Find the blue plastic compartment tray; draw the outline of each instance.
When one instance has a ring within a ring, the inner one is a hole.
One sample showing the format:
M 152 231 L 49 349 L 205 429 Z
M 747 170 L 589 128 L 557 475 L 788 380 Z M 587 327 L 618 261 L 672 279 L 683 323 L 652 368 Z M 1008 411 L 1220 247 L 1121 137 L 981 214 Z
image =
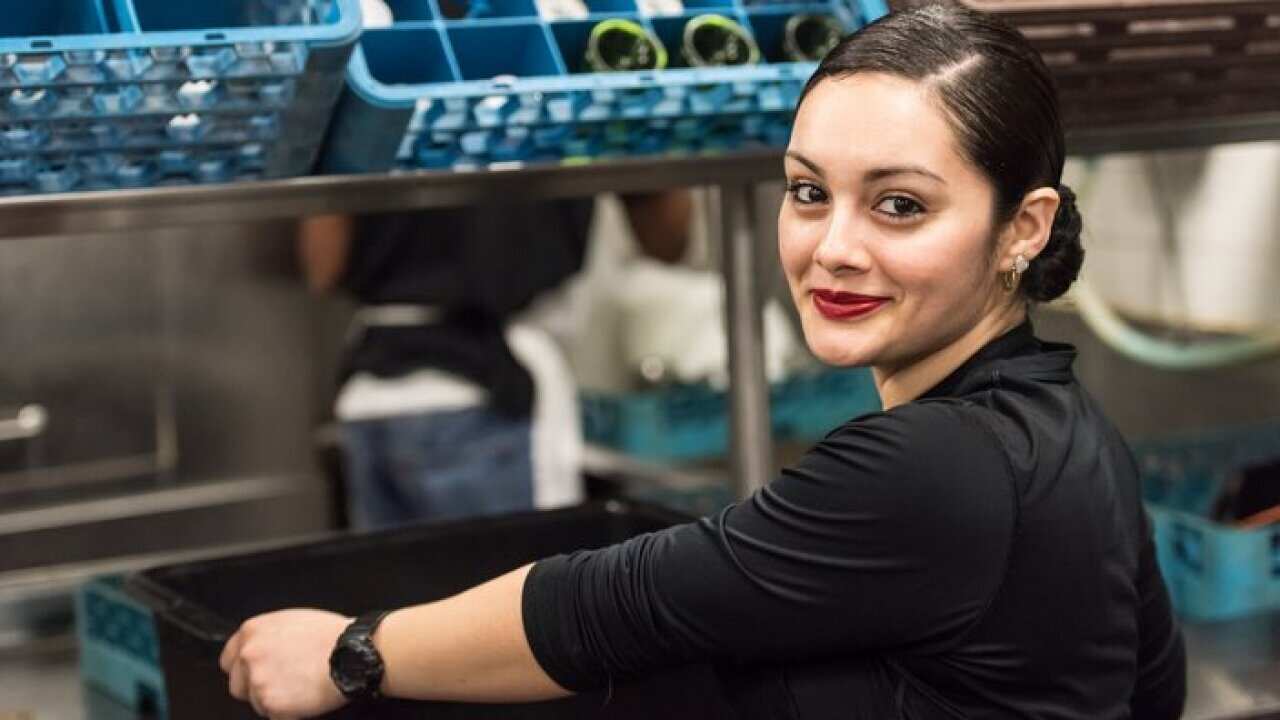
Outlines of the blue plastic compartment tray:
M 305 174 L 312 169 L 333 108 L 342 89 L 344 69 L 360 30 L 358 0 L 36 0 L 8 4 L 0 21 L 0 195 L 238 180 Z
M 469 0 L 472 13 L 464 19 L 447 18 L 440 8 L 466 4 L 468 0 L 387 0 L 396 20 L 392 27 L 366 30 L 350 61 L 347 84 L 320 164 L 324 172 L 365 172 L 395 169 L 470 169 L 506 162 L 578 162 L 616 156 L 729 151 L 744 147 L 786 145 L 795 101 L 816 64 L 783 61 L 783 27 L 790 16 L 812 12 L 832 15 L 851 31 L 888 12 L 884 0 L 813 0 L 806 2 L 731 0 L 685 0 L 682 14 L 667 16 L 645 16 L 633 0 L 586 0 L 587 19 L 543 20 L 533 0 Z M 590 28 L 605 18 L 625 18 L 643 25 L 662 41 L 673 61 L 680 56 L 682 30 L 691 18 L 708 13 L 724 14 L 749 30 L 760 47 L 763 61 L 757 65 L 602 73 L 582 72 Z
M 93 579 L 81 586 L 76 597 L 76 623 L 81 680 L 86 685 L 143 715 L 166 717 L 168 706 L 154 618 L 148 607 L 127 594 L 118 575 Z
M 1250 465 L 1280 457 L 1280 421 L 1198 435 L 1134 443 L 1134 450 L 1143 476 L 1144 494 L 1153 522 L 1158 560 L 1175 606 L 1186 617 L 1203 620 L 1221 620 L 1280 608 L 1280 525 L 1244 530 L 1213 522 L 1208 517 L 1214 502 L 1231 475 Z
M 687 460 L 722 455 L 728 448 L 728 394 L 703 385 L 680 385 L 622 395 L 584 392 L 581 401 L 585 439 L 590 442 L 609 447 L 637 456 L 663 460 Z M 770 387 L 771 424 L 774 438 L 780 440 L 816 440 L 855 416 L 881 409 L 870 371 L 863 369 L 828 369 L 816 373 L 798 375 Z

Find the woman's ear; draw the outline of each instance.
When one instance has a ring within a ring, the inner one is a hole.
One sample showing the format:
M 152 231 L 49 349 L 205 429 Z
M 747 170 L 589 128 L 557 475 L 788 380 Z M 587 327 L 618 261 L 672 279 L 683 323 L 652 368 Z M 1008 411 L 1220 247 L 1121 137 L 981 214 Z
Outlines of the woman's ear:
M 1050 237 L 1054 218 L 1060 203 L 1060 197 L 1055 189 L 1042 187 L 1028 193 L 1004 230 L 1001 239 L 1001 250 L 998 260 L 998 267 L 1002 271 L 1012 268 L 1020 254 L 1028 263 L 1042 252 Z

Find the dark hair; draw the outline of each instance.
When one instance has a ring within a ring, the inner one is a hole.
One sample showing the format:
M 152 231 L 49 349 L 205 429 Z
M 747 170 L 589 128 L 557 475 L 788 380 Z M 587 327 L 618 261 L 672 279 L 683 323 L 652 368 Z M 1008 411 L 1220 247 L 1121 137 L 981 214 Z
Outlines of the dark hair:
M 996 190 L 994 215 L 998 225 L 1010 221 L 1028 191 L 1047 186 L 1058 190 L 1061 200 L 1047 245 L 1023 275 L 1020 292 L 1033 301 L 1050 301 L 1065 292 L 1077 276 L 1085 254 L 1080 241 L 1082 223 L 1072 191 L 1061 183 L 1065 146 L 1056 87 L 1042 59 L 1017 30 L 995 16 L 958 5 L 932 4 L 892 13 L 844 39 L 823 60 L 801 93 L 800 102 L 823 80 L 865 72 L 885 73 L 928 84 L 937 96 L 960 145 L 961 152 L 989 178 Z

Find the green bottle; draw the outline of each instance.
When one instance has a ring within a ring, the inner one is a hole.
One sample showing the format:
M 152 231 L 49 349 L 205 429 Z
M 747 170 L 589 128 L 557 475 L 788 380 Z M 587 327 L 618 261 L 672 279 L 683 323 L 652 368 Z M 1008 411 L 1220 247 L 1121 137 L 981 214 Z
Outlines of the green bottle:
M 691 19 L 684 27 L 681 52 L 684 62 L 691 67 L 726 66 L 753 64 L 760 62 L 760 51 L 753 37 L 742 25 L 723 15 L 715 14 L 704 14 Z
M 610 18 L 599 23 L 591 29 L 585 54 L 585 65 L 592 72 L 655 70 L 666 68 L 668 60 L 667 50 L 658 38 L 637 22 L 619 18 Z
M 838 44 L 845 34 L 844 28 L 834 16 L 823 14 L 800 14 L 789 17 L 784 26 L 783 50 L 786 58 L 795 62 L 819 62 Z

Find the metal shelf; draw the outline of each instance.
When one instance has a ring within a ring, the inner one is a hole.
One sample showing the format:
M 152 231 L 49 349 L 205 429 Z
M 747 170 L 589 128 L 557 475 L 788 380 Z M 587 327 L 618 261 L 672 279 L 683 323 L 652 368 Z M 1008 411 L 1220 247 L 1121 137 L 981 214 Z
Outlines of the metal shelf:
M 636 192 L 721 183 L 748 184 L 782 177 L 782 155 L 777 150 L 708 157 L 622 159 L 579 166 L 513 166 L 470 172 L 431 171 L 391 174 L 308 177 L 257 182 L 0 198 L 0 239 L 145 230 L 154 228 L 282 219 L 330 213 L 344 214 L 458 206 L 517 198 L 524 200 L 588 196 L 603 192 Z
M 1203 147 L 1221 144 L 1280 140 L 1280 113 L 1257 113 L 1253 114 L 1214 118 L 1190 119 L 1171 117 L 1167 121 L 1124 127 L 1098 128 L 1081 128 L 1067 133 L 1066 143 L 1070 155 L 1097 155 L 1110 153 L 1131 152 Z

